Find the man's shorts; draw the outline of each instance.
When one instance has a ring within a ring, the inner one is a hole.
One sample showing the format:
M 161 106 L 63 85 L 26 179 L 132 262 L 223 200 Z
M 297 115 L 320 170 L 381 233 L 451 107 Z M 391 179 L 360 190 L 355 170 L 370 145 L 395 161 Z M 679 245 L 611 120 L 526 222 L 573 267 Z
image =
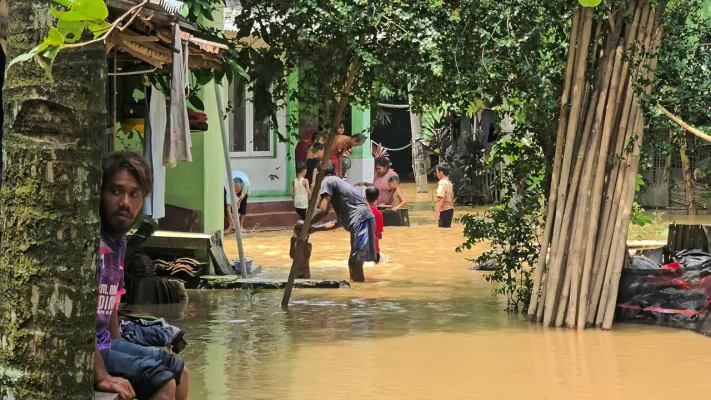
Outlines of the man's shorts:
M 351 252 L 350 253 L 349 261 L 360 261 L 364 262 L 369 261 L 377 261 L 377 253 L 375 249 L 375 219 L 371 217 L 363 221 L 350 231 Z
M 151 397 L 162 387 L 172 379 L 176 380 L 176 384 L 180 384 L 180 380 L 184 367 L 184 361 L 178 357 L 161 349 L 155 349 L 134 344 L 122 339 L 112 339 L 110 348 L 105 349 L 100 352 L 109 375 L 124 378 L 130 382 L 138 399 L 147 399 Z
M 246 195 L 240 203 L 239 205 L 238 212 L 239 215 L 247 215 L 247 210 L 248 196 L 250 195 Z

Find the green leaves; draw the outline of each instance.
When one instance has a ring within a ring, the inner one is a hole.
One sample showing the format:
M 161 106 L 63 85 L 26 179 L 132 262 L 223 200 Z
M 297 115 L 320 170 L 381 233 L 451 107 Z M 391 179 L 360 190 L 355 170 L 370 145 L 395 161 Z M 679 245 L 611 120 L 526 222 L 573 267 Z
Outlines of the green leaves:
M 579 2 L 582 6 L 587 7 L 597 7 L 600 3 L 601 5 L 601 0 L 579 0 Z
M 35 59 L 39 66 L 44 69 L 49 79 L 52 80 L 51 71 L 54 60 L 60 51 L 68 45 L 77 43 L 81 38 L 82 33 L 87 29 L 91 30 L 96 38 L 107 32 L 110 26 L 105 20 L 109 14 L 104 0 L 53 0 L 68 10 L 62 11 L 54 7 L 50 7 L 50 12 L 57 20 L 56 27 L 50 27 L 47 35 L 42 43 L 28 52 L 17 57 L 8 64 L 8 69 L 18 63 Z

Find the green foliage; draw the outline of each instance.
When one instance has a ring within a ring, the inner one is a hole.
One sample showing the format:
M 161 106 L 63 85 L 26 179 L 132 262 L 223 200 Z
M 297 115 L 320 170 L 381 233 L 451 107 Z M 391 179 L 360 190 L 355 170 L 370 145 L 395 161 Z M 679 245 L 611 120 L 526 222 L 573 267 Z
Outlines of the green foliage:
M 645 211 L 639 203 L 635 202 L 633 206 L 631 218 L 631 224 L 638 226 L 645 226 L 650 224 L 653 222 L 652 218 L 645 213 Z
M 102 37 L 109 29 L 111 25 L 104 21 L 108 16 L 108 10 L 104 0 L 54 0 L 62 9 L 51 6 L 51 13 L 57 20 L 56 27 L 50 27 L 49 31 L 43 42 L 29 52 L 16 57 L 8 64 L 7 69 L 11 68 L 14 64 L 34 59 L 46 71 L 47 75 L 51 80 L 51 67 L 59 51 L 65 48 L 70 47 L 79 41 L 84 31 L 89 30 L 95 38 Z
M 537 234 L 543 215 L 540 202 L 544 192 L 544 161 L 539 146 L 528 144 L 525 141 L 507 138 L 496 144 L 491 156 L 491 163 L 501 165 L 501 170 L 494 184 L 495 189 L 502 192 L 502 197 L 483 217 L 468 214 L 461 217 L 460 221 L 464 226 L 464 236 L 466 241 L 457 248 L 458 252 L 467 249 L 478 243 L 486 242 L 492 248 L 473 261 L 482 263 L 492 259 L 496 269 L 486 276 L 486 280 L 499 283 L 495 290 L 495 294 L 505 295 L 507 299 L 507 312 L 526 312 L 529 306 L 532 287 L 532 273 L 540 251 Z
M 660 104 L 691 125 L 696 127 L 711 126 L 711 44 L 711 0 L 686 0 L 682 1 L 667 2 L 667 9 L 663 20 L 664 38 L 658 52 L 659 61 L 653 85 L 654 91 L 651 96 L 643 96 L 645 114 L 649 125 L 645 139 L 664 154 L 677 153 L 685 136 L 685 132 L 655 108 L 656 103 Z M 710 165 L 711 161 L 703 160 L 700 164 L 702 176 L 706 174 L 705 166 Z M 693 141 L 687 141 L 688 145 L 687 151 L 693 153 L 696 146 Z M 669 136 L 669 128 L 672 128 L 673 135 Z

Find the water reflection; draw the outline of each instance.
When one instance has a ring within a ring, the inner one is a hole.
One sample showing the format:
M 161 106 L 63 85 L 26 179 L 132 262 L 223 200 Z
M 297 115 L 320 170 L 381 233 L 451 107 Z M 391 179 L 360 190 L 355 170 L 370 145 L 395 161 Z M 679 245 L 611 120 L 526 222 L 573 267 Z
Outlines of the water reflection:
M 435 229 L 427 195 L 408 194 L 415 201 L 413 215 L 421 224 L 408 228 L 386 228 L 383 251 L 389 254 L 389 263 L 365 268 L 369 282 L 338 290 L 296 289 L 288 312 L 279 307 L 282 291 L 263 291 L 252 300 L 239 291 L 189 291 L 190 301 L 187 305 L 146 309 L 162 315 L 185 330 L 190 344 L 183 354 L 192 371 L 190 399 L 470 399 L 475 398 L 578 399 L 660 399 L 707 395 L 705 369 L 711 356 L 707 338 L 692 333 L 661 328 L 617 325 L 612 332 L 545 329 L 501 312 L 505 303 L 490 296 L 491 288 L 481 273 L 469 271 L 467 258 L 486 250 L 482 245 L 468 254 L 457 254 L 452 250 L 460 241 L 461 229 L 443 230 Z M 312 275 L 316 278 L 347 278 L 348 235 L 344 232 L 316 234 L 313 238 Z M 290 260 L 288 256 L 289 232 L 247 235 L 245 245 L 250 256 L 266 267 L 266 276 L 287 276 Z M 236 249 L 229 247 L 228 252 L 236 256 Z

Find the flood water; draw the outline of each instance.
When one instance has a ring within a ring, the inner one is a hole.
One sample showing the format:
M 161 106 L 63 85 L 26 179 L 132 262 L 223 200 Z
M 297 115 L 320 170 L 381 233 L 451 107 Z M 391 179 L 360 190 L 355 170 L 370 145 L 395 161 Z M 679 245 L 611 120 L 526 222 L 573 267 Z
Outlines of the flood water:
M 483 279 L 484 273 L 469 271 L 470 263 L 465 259 L 485 251 L 483 246 L 461 255 L 453 250 L 461 241 L 461 226 L 446 230 L 435 228 L 430 195 L 419 195 L 411 209 L 412 228 L 386 228 L 381 248 L 389 260 L 383 265 L 365 267 L 367 283 L 353 285 L 352 289 L 295 289 L 288 312 L 279 307 L 282 291 L 261 291 L 250 298 L 242 291 L 189 291 L 189 304 L 152 310 L 183 329 L 190 344 L 182 354 L 190 370 L 190 399 L 353 399 L 387 399 L 398 400 L 435 399 L 643 399 L 704 398 L 709 393 L 706 372 L 711 356 L 710 339 L 691 332 L 636 325 L 617 325 L 609 332 L 590 330 L 581 333 L 564 329 L 545 329 L 503 312 L 503 300 L 491 297 L 492 286 Z M 311 260 L 312 278 L 347 279 L 348 233 L 340 230 L 312 235 L 314 248 Z M 265 267 L 266 277 L 286 277 L 291 261 L 288 256 L 290 231 L 245 235 L 246 254 Z M 230 257 L 237 257 L 233 236 L 225 240 Z M 410 201 L 416 196 L 409 187 Z

